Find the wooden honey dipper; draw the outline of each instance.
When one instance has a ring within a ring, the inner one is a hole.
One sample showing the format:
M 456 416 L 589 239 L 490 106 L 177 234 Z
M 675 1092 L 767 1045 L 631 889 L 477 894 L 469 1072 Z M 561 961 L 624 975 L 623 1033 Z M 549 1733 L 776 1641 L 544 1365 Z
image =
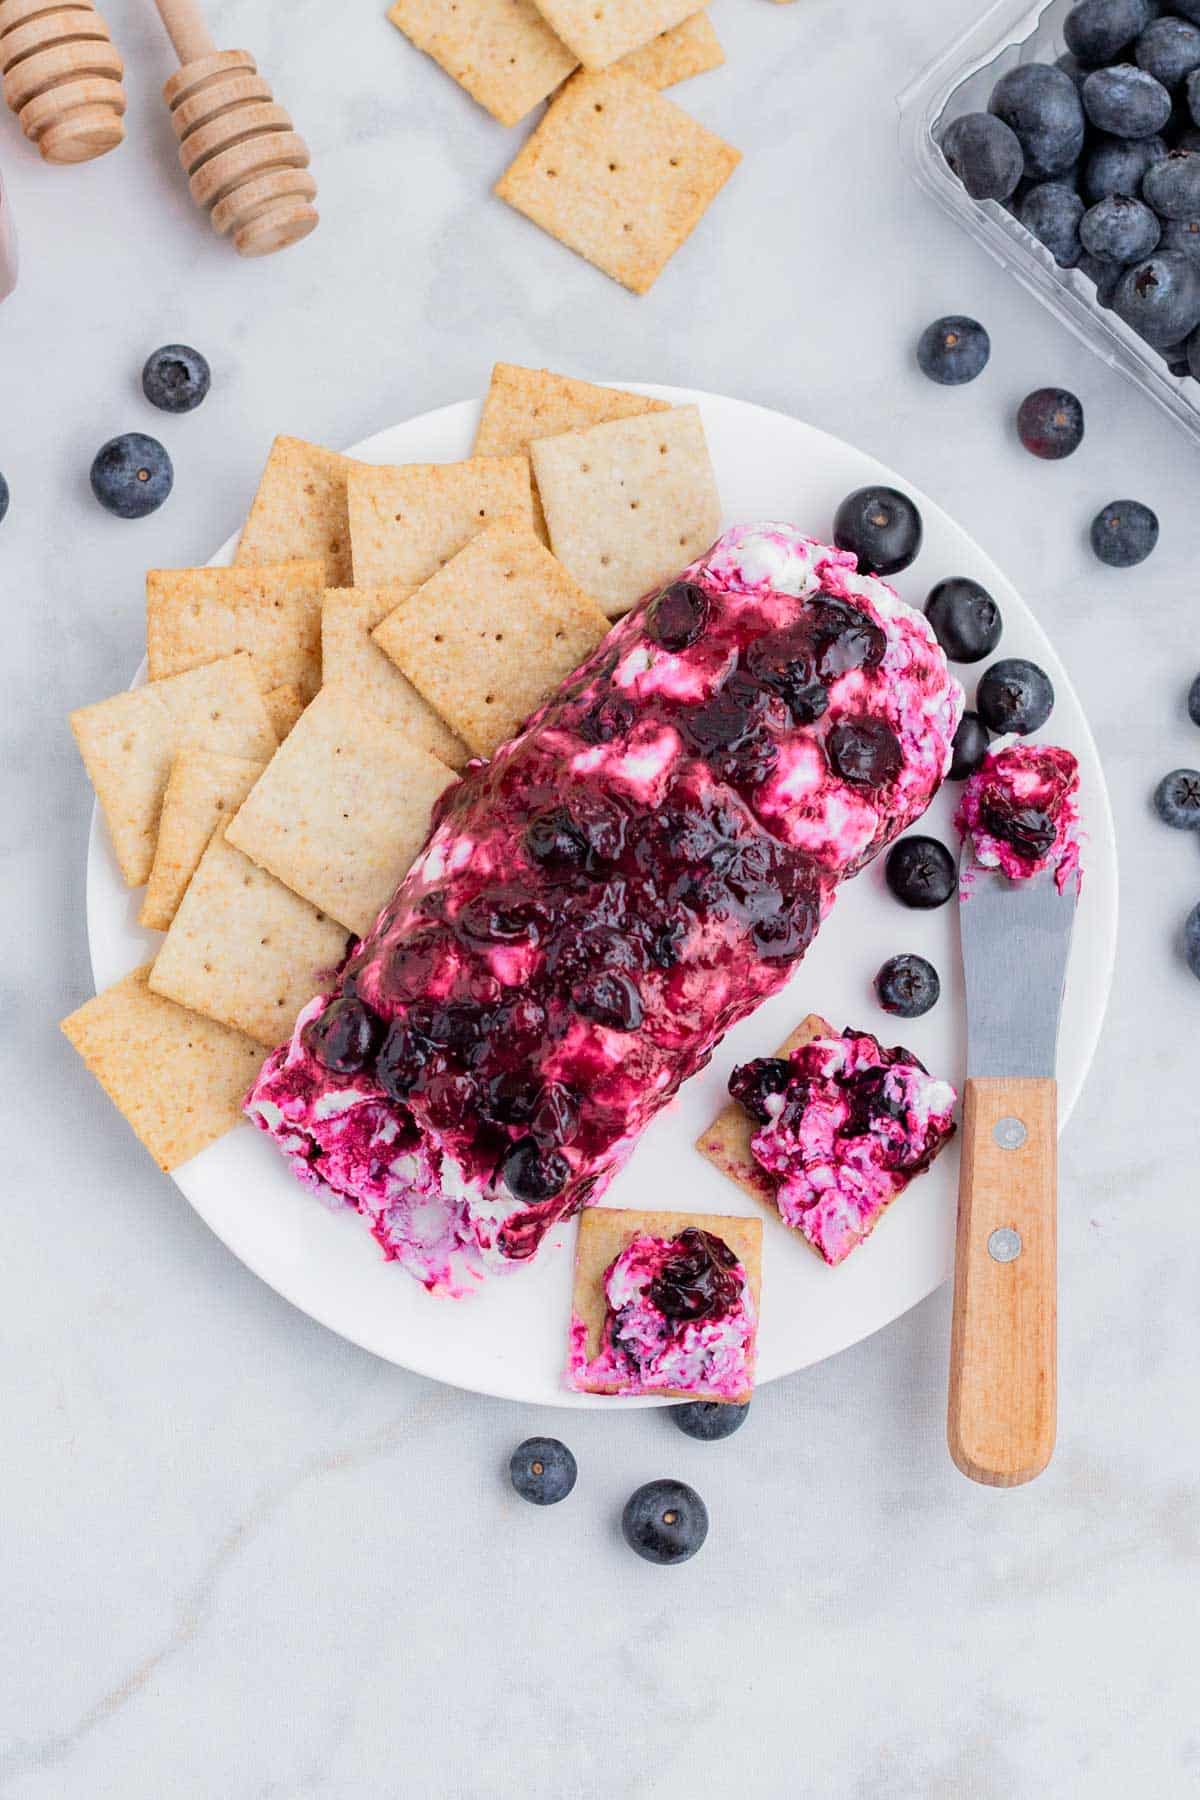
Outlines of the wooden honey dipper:
M 5 100 L 18 117 L 26 136 L 37 145 L 44 159 L 53 163 L 81 163 L 104 154 L 123 141 L 126 100 L 122 85 L 123 63 L 92 0 L 0 0 L 0 65 Z
M 268 255 L 306 237 L 317 226 L 316 183 L 308 169 L 309 153 L 286 110 L 276 103 L 252 56 L 247 51 L 218 51 L 196 0 L 154 0 L 182 67 L 163 87 L 180 143 L 180 156 L 194 199 L 209 213 L 216 232 L 231 236 L 237 251 L 246 257 Z

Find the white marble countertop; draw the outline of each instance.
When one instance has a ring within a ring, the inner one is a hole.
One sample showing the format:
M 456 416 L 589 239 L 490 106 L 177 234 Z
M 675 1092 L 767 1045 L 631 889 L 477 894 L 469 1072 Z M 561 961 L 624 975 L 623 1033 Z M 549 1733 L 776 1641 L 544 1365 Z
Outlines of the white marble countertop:
M 1197 450 L 1021 291 L 918 193 L 897 159 L 894 96 L 975 13 L 971 2 L 716 1 L 730 63 L 675 96 L 745 150 L 745 166 L 649 298 L 633 299 L 487 196 L 514 143 L 385 23 L 379 0 L 212 0 L 217 38 L 253 47 L 310 141 L 323 192 L 321 231 L 285 257 L 243 266 L 194 217 L 157 91 L 171 64 L 144 0 L 105 0 L 129 66 L 130 139 L 117 155 L 80 170 L 44 168 L 0 117 L 0 156 L 23 238 L 23 281 L 0 313 L 0 462 L 14 495 L 0 538 L 4 695 L 0 1003 L 8 1165 L 0 1297 L 5 1426 L 0 1472 L 0 1800 L 359 1800 L 366 1797 L 804 1795 L 850 1798 L 1183 1795 L 1200 1787 L 1196 1319 L 1200 1267 L 1195 1049 L 1200 990 L 1179 962 L 1178 930 L 1200 887 L 1197 846 L 1155 826 L 1147 798 L 1157 774 L 1200 753 L 1181 698 L 1200 657 L 1195 624 Z M 662 1415 L 547 1415 L 446 1390 L 370 1359 L 293 1311 L 235 1262 L 152 1166 L 57 1035 L 55 1021 L 90 992 L 81 889 L 90 798 L 64 713 L 125 683 L 141 655 L 143 568 L 205 559 L 237 524 L 275 430 L 346 444 L 393 420 L 481 390 L 495 356 L 588 374 L 697 384 L 795 411 L 877 453 L 945 504 L 1023 586 L 1071 667 L 1101 743 L 1117 815 L 1124 871 L 1120 964 L 1102 1051 L 1063 1144 L 1061 1447 L 1042 1481 L 1007 1495 L 970 1487 L 943 1452 L 947 1294 L 852 1351 L 762 1393 L 741 1436 L 711 1449 L 683 1441 Z M 634 1560 L 614 1526 L 628 1490 L 663 1472 L 694 1480 L 714 1516 L 703 1556 L 669 1574 Z M 133 427 L 162 433 L 177 461 L 173 500 L 140 526 L 109 520 L 90 500 L 86 470 L 101 440 Z M 912 343 L 929 318 L 962 309 L 989 324 L 995 352 L 985 379 L 959 394 L 933 389 L 912 368 Z M 1010 420 L 1024 391 L 1051 381 L 1079 391 L 1089 414 L 1083 451 L 1056 468 L 1021 453 Z M 136 378 L 146 352 L 171 338 L 195 342 L 214 363 L 214 394 L 195 417 L 165 421 L 142 402 Z M 568 1437 L 583 1471 L 571 1503 L 542 1514 L 509 1493 L 503 1464 L 518 1438 L 547 1427 Z M 1100 503 L 1130 493 L 1159 509 L 1163 543 L 1144 569 L 1116 575 L 1090 560 L 1084 529 Z

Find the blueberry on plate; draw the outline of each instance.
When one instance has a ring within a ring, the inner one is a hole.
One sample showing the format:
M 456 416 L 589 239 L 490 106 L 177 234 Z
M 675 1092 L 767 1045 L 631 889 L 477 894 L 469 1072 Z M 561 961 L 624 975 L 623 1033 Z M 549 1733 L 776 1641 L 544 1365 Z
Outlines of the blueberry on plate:
M 1149 168 L 1168 154 L 1168 147 L 1162 136 L 1154 135 L 1145 139 L 1135 140 L 1104 136 L 1097 138 L 1084 161 L 1082 173 L 1082 189 L 1087 203 L 1092 204 L 1114 193 L 1139 196 L 1144 175 Z
M 989 734 L 976 713 L 967 710 L 963 715 L 952 741 L 952 759 L 947 779 L 957 781 L 966 780 L 982 762 L 987 753 L 990 742 Z
M 1147 202 L 1164 218 L 1187 219 L 1200 213 L 1200 151 L 1175 148 L 1163 159 L 1148 169 L 1143 180 L 1143 194 Z
M 701 1497 L 687 1483 L 661 1478 L 642 1485 L 628 1498 L 622 1513 L 622 1530 L 625 1540 L 635 1552 L 649 1562 L 666 1565 L 684 1562 L 696 1554 L 706 1539 L 709 1523 L 707 1510 Z
M 1060 460 L 1070 455 L 1079 447 L 1084 435 L 1084 417 L 1082 405 L 1074 394 L 1059 388 L 1042 388 L 1032 392 L 1022 401 L 1017 417 L 1017 427 L 1021 443 L 1032 454 L 1044 460 Z
M 915 909 L 928 910 L 944 905 L 954 893 L 957 866 L 951 851 L 939 840 L 918 833 L 900 839 L 889 851 L 885 864 L 885 879 L 893 895 L 905 905 Z
M 697 1401 L 670 1408 L 669 1415 L 675 1426 L 688 1437 L 705 1442 L 722 1440 L 734 1434 L 744 1424 L 750 1408 L 750 1401 L 740 1405 L 723 1402 Z
M 1039 666 L 1023 658 L 1008 658 L 992 664 L 981 679 L 977 689 L 976 709 L 983 724 L 995 735 L 1010 732 L 1027 735 L 1040 729 L 1052 713 L 1055 697 L 1051 680 Z
M 1063 35 L 1068 48 L 1082 63 L 1096 65 L 1111 62 L 1146 29 L 1152 17 L 1152 10 L 1147 0 L 1081 0 L 1067 15 L 1063 23 Z
M 1189 716 L 1193 724 L 1200 726 L 1200 673 L 1193 680 L 1189 688 L 1187 704 Z
M 10 490 L 6 478 L 0 472 L 0 523 L 4 519 L 8 511 L 10 502 Z
M 972 381 L 983 371 L 990 357 L 990 337 L 981 323 L 967 316 L 949 315 L 936 320 L 925 329 L 918 342 L 917 357 L 922 372 L 940 385 L 961 385 Z
M 989 99 L 988 110 L 1010 127 L 1020 142 L 1025 161 L 1025 175 L 1039 180 L 1071 168 L 1081 153 L 1085 135 L 1085 120 L 1080 95 L 1069 75 L 1051 65 L 1032 62 L 1015 66 L 999 79 Z
M 927 959 L 915 954 L 901 954 L 888 959 L 881 967 L 873 980 L 878 1002 L 883 1010 L 896 1017 L 914 1019 L 928 1013 L 940 998 L 940 981 L 936 969 Z
M 1129 568 L 1142 562 L 1154 551 L 1159 535 L 1159 521 L 1154 512 L 1144 504 L 1131 500 L 1119 500 L 1110 503 L 1097 514 L 1090 527 L 1090 539 L 1093 550 L 1099 560 L 1114 568 Z
M 537 1436 L 524 1440 L 512 1453 L 509 1466 L 512 1485 L 521 1498 L 540 1506 L 555 1504 L 566 1498 L 574 1488 L 577 1478 L 577 1464 L 574 1455 L 562 1442 L 554 1438 Z
M 161 410 L 175 414 L 186 413 L 199 406 L 209 392 L 211 381 L 211 371 L 207 360 L 195 349 L 180 343 L 161 346 L 147 359 L 142 372 L 143 391 L 147 400 Z
M 1175 829 L 1193 830 L 1200 829 L 1200 770 L 1176 769 L 1162 778 L 1155 791 L 1154 805 L 1159 818 L 1166 824 Z
M 1113 306 L 1118 315 L 1153 348 L 1166 349 L 1183 342 L 1200 322 L 1200 264 L 1181 252 L 1159 250 L 1150 259 L 1126 270 L 1115 292 Z
M 919 510 L 907 496 L 888 486 L 869 486 L 854 490 L 838 507 L 834 522 L 834 542 L 838 548 L 855 552 L 860 572 L 885 576 L 907 569 L 919 553 L 923 536 L 923 524 Z
M 1185 959 L 1193 975 L 1200 979 L 1200 904 L 1197 904 L 1190 912 L 1185 922 L 1183 934 L 1183 945 Z
M 134 432 L 111 439 L 101 447 L 92 464 L 90 475 L 92 490 L 102 506 L 121 519 L 143 518 L 158 509 L 170 494 L 173 484 L 173 467 L 166 448 L 154 438 Z
M 973 198 L 1005 200 L 1014 192 L 1024 172 L 1024 157 L 1020 142 L 1010 126 L 991 113 L 977 112 L 954 119 L 942 136 L 941 148 L 950 168 Z
M 1137 65 L 1169 89 L 1180 86 L 1192 72 L 1200 68 L 1200 28 L 1189 21 L 1171 16 L 1164 16 L 1152 21 L 1137 40 L 1135 58 Z
M 1061 267 L 1073 267 L 1078 260 L 1082 249 L 1079 228 L 1085 210 L 1083 200 L 1075 190 L 1059 181 L 1043 181 L 1029 188 L 1020 200 L 1016 215 L 1021 225 L 1047 248 Z
M 952 577 L 937 583 L 928 596 L 925 613 L 946 656 L 952 661 L 969 663 L 981 660 L 995 649 L 1003 629 L 999 607 L 984 587 L 970 578 Z
M 1172 103 L 1169 91 L 1152 76 L 1132 64 L 1118 64 L 1110 67 L 1094 69 L 1083 84 L 1082 101 L 1089 120 L 1097 129 L 1110 135 L 1132 139 L 1146 138 L 1160 132 L 1171 117 Z
M 1085 212 L 1079 224 L 1079 236 L 1085 250 L 1104 262 L 1126 264 L 1141 261 L 1157 247 L 1161 234 L 1161 224 L 1155 212 L 1144 203 L 1126 194 L 1117 193 L 1102 199 Z

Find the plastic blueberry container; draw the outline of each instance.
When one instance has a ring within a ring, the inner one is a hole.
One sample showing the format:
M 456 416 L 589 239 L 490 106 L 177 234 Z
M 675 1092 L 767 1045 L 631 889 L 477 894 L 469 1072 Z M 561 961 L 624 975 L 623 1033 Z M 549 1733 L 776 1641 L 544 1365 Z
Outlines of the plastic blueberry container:
M 1165 359 L 1136 336 L 1116 315 L 1100 306 L 1094 286 L 1077 270 L 1066 270 L 996 201 L 975 201 L 949 169 L 938 143 L 949 122 L 967 112 L 986 111 L 993 86 L 1012 66 L 1033 61 L 1053 63 L 1065 48 L 1061 26 L 1074 0 L 1051 0 L 1031 5 L 1028 0 L 997 0 L 899 99 L 903 153 L 919 185 L 1032 294 L 1097 355 L 1137 384 L 1195 441 L 1200 439 L 1200 382 L 1170 375 Z

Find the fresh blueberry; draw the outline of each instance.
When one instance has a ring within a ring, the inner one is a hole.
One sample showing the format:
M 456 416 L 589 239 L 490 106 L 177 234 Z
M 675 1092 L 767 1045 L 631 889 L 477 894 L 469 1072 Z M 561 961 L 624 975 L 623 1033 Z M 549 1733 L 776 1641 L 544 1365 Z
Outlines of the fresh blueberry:
M 929 836 L 915 834 L 901 839 L 889 852 L 885 864 L 885 878 L 892 894 L 906 906 L 926 910 L 945 905 L 955 890 L 956 867 L 953 855 L 943 843 Z
M 677 1480 L 661 1479 L 641 1485 L 628 1499 L 622 1513 L 622 1531 L 626 1542 L 642 1558 L 656 1564 L 677 1564 L 690 1559 L 702 1546 L 707 1535 L 709 1522 L 703 1499 L 688 1485 Z
M 1200 265 L 1184 253 L 1159 250 L 1148 260 L 1127 270 L 1117 287 L 1113 304 L 1118 315 L 1153 348 L 1166 349 L 1183 342 L 1200 322 Z
M 1194 725 L 1200 726 L 1200 673 L 1193 680 L 1189 689 L 1187 704 L 1189 716 Z
M 1000 659 L 989 668 L 979 682 L 976 698 L 976 709 L 983 724 L 993 733 L 1015 732 L 1023 736 L 1037 731 L 1049 717 L 1054 705 L 1055 696 L 1051 680 L 1039 666 L 1024 658 Z
M 383 1041 L 385 1030 L 383 1022 L 364 1002 L 355 997 L 342 997 L 333 1001 L 318 1018 L 304 1028 L 303 1041 L 324 1067 L 336 1074 L 352 1075 L 360 1072 L 374 1059 Z
M 964 781 L 981 764 L 988 751 L 990 740 L 989 734 L 975 712 L 966 711 L 963 715 L 952 742 L 952 759 L 947 778 L 956 781 Z
M 1163 225 L 1159 249 L 1181 253 L 1200 263 L 1200 214 L 1194 217 L 1166 220 Z
M 1099 560 L 1115 568 L 1127 568 L 1142 563 L 1154 550 L 1159 537 L 1159 521 L 1154 512 L 1142 503 L 1130 500 L 1119 500 L 1110 503 L 1097 514 L 1090 527 L 1090 538 L 1093 551 Z
M 902 749 L 894 732 L 884 721 L 869 717 L 842 720 L 833 727 L 825 741 L 825 749 L 832 771 L 845 783 L 870 789 L 882 787 L 898 773 L 903 761 Z
M 1151 22 L 1137 41 L 1135 56 L 1138 65 L 1170 90 L 1181 85 L 1192 72 L 1200 68 L 1200 30 L 1191 22 L 1173 16 L 1165 16 Z
M 734 1434 L 744 1424 L 750 1409 L 750 1401 L 740 1405 L 725 1402 L 697 1401 L 669 1408 L 669 1416 L 676 1427 L 685 1435 L 696 1440 L 707 1442 L 722 1440 Z
M 1105 308 L 1110 307 L 1117 286 L 1124 272 L 1124 264 L 1106 262 L 1085 253 L 1076 266 L 1078 272 L 1095 285 L 1098 303 Z
M 1193 975 L 1200 979 L 1200 904 L 1197 904 L 1189 914 L 1185 922 L 1183 936 L 1183 944 L 1185 959 Z
M 925 612 L 942 648 L 950 660 L 965 663 L 978 661 L 991 654 L 999 640 L 1003 627 L 999 608 L 985 588 L 970 578 L 952 577 L 937 583 L 927 598 Z
M 991 113 L 976 112 L 959 117 L 948 126 L 941 140 L 941 146 L 948 165 L 974 199 L 1005 200 L 1014 192 L 1024 172 L 1024 157 L 1019 139 L 1009 126 Z
M 1090 205 L 1116 192 L 1138 197 L 1144 176 L 1149 168 L 1168 154 L 1167 144 L 1161 136 L 1156 135 L 1137 140 L 1105 136 L 1098 139 L 1088 154 L 1083 166 L 1082 183 L 1085 198 Z
M 1061 70 L 1046 64 L 1033 62 L 1016 65 L 997 81 L 987 109 L 1009 126 L 1019 140 L 1025 159 L 1025 175 L 1039 180 L 1071 168 L 1079 156 L 1084 144 L 1085 122 L 1080 96 L 1071 78 Z
M 0 522 L 2 522 L 8 512 L 10 500 L 10 491 L 7 481 L 1 472 L 0 474 Z
M 1043 388 L 1032 392 L 1022 402 L 1017 414 L 1017 428 L 1023 447 L 1043 460 L 1059 460 L 1072 454 L 1080 446 L 1084 433 L 1084 417 L 1082 405 L 1076 396 L 1066 390 L 1055 388 Z
M 706 591 L 694 583 L 679 580 L 666 588 L 653 603 L 646 616 L 646 634 L 670 652 L 681 652 L 696 642 L 703 630 L 708 617 L 709 603 Z
M 1152 15 L 1147 0 L 1079 0 L 1063 21 L 1063 36 L 1068 48 L 1082 63 L 1096 65 L 1111 62 L 1148 27 Z
M 554 1149 L 541 1149 L 531 1136 L 517 1141 L 506 1156 L 502 1168 L 502 1178 L 512 1194 L 519 1200 L 533 1205 L 551 1198 L 563 1190 L 570 1173 L 570 1168 L 565 1158 Z
M 1165 218 L 1187 219 L 1200 213 L 1200 151 L 1175 148 L 1167 156 L 1148 169 L 1143 180 L 1143 194 L 1147 202 Z
M 962 385 L 973 380 L 983 371 L 990 357 L 990 340 L 986 329 L 978 322 L 966 316 L 950 315 L 936 320 L 925 329 L 918 342 L 917 357 L 922 372 L 940 385 Z
M 1161 225 L 1154 211 L 1142 202 L 1125 194 L 1114 194 L 1098 202 L 1083 215 L 1079 227 L 1079 236 L 1086 251 L 1105 262 L 1127 264 L 1141 261 L 1154 250 L 1160 239 Z
M 1136 139 L 1148 138 L 1161 131 L 1171 117 L 1172 103 L 1168 90 L 1152 76 L 1132 64 L 1119 64 L 1111 67 L 1096 69 L 1085 80 L 1082 92 L 1083 104 L 1090 122 L 1099 130 L 1114 136 Z
M 564 1499 L 572 1492 L 577 1480 L 577 1464 L 574 1455 L 561 1441 L 550 1437 L 535 1436 L 524 1440 L 512 1453 L 509 1466 L 512 1485 L 520 1497 L 532 1504 L 542 1506 L 556 1504 Z
M 101 505 L 120 518 L 133 519 L 144 517 L 158 509 L 169 496 L 173 485 L 173 469 L 170 457 L 161 443 L 141 433 L 128 433 L 110 440 L 101 447 L 92 464 L 90 475 L 92 490 Z
M 146 399 L 157 408 L 172 414 L 186 413 L 198 407 L 208 394 L 211 383 L 211 370 L 207 361 L 196 349 L 180 344 L 171 344 L 158 348 L 147 360 L 142 371 L 142 386 Z
M 1017 211 L 1018 222 L 1047 248 L 1061 267 L 1070 268 L 1078 261 L 1081 251 L 1079 228 L 1085 209 L 1083 200 L 1073 189 L 1058 181 L 1043 181 L 1029 188 L 1020 201 Z
M 1200 830 L 1200 770 L 1176 769 L 1162 779 L 1155 790 L 1154 805 L 1159 818 L 1173 829 Z
M 923 523 L 917 507 L 907 496 L 888 486 L 870 486 L 854 490 L 838 507 L 834 523 L 834 541 L 838 548 L 854 552 L 858 559 L 859 571 L 885 577 L 907 568 L 919 553 L 923 536 Z
M 926 959 L 916 954 L 901 954 L 888 959 L 875 975 L 874 985 L 879 1004 L 888 1014 L 907 1019 L 915 1019 L 930 1011 L 940 998 L 940 980 L 935 967 Z

